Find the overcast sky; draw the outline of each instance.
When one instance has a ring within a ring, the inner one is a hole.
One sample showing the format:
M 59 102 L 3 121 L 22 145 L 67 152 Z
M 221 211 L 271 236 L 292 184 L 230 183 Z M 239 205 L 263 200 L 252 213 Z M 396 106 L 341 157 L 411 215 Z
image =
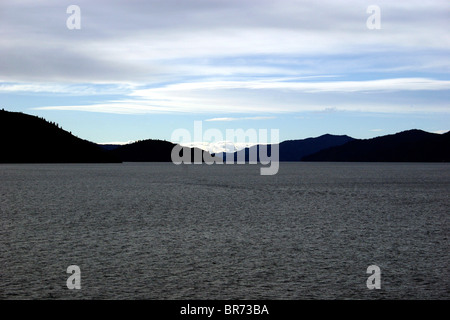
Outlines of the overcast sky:
M 356 138 L 365 138 L 417 128 L 432 132 L 448 132 L 450 120 L 450 4 L 449 0 L 411 1 L 322 0 L 318 1 L 271 0 L 191 0 L 129 1 L 1 0 L 0 5 L 0 106 L 8 110 L 35 114 L 57 122 L 64 128 L 83 138 L 96 142 L 110 142 L 154 138 L 169 140 L 173 131 L 178 128 L 193 130 L 194 120 L 204 120 L 204 128 L 251 128 L 280 129 L 280 140 L 303 138 L 329 133 L 350 135 Z M 72 13 L 65 12 L 70 5 L 78 5 L 81 11 L 80 29 L 69 29 L 65 23 Z M 380 29 L 372 29 L 366 24 L 374 12 L 367 12 L 368 7 L 376 5 L 380 10 Z

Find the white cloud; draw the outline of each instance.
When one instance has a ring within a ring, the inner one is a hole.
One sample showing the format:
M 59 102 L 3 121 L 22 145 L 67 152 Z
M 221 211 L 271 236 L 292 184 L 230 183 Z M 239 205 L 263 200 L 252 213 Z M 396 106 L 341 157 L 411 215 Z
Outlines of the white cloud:
M 150 99 L 155 100 L 159 98 L 166 99 L 166 97 L 162 98 L 166 94 L 171 93 L 190 92 L 194 90 L 227 90 L 231 89 L 264 90 L 294 90 L 308 92 L 353 92 L 386 91 L 450 90 L 450 81 L 446 80 L 439 80 L 423 78 L 403 78 L 357 81 L 302 81 L 303 78 L 311 79 L 311 77 L 295 78 L 288 77 L 286 78 L 281 78 L 258 80 L 249 79 L 249 80 L 224 81 L 183 82 L 145 89 L 136 89 L 137 86 L 130 84 L 109 84 L 101 83 L 88 85 L 84 84 L 75 84 L 71 85 L 54 83 L 14 83 L 0 82 L 0 92 L 29 92 L 62 93 L 84 95 L 119 93 L 127 94 L 131 97 L 136 97 L 142 99 Z
M 245 117 L 235 118 L 231 117 L 215 118 L 207 119 L 204 121 L 211 122 L 218 122 L 231 121 L 250 120 L 262 120 L 273 119 L 276 117 L 270 116 L 256 116 L 254 117 Z
M 122 99 L 92 104 L 82 104 L 73 99 L 66 105 L 36 107 L 41 110 L 74 110 L 126 114 L 156 113 L 271 114 L 308 111 L 355 111 L 399 113 L 418 112 L 449 112 L 448 95 L 450 81 L 444 79 L 450 70 L 450 36 L 446 30 L 450 8 L 447 0 L 418 1 L 393 1 L 381 0 L 376 3 L 381 9 L 382 30 L 370 30 L 366 28 L 367 7 L 374 3 L 370 0 L 351 0 L 343 2 L 332 0 L 311 1 L 301 0 L 233 0 L 95 1 L 79 0 L 76 4 L 81 7 L 82 21 L 80 30 L 67 30 L 66 25 L 68 0 L 17 1 L 3 0 L 0 4 L 0 53 L 1 93 L 59 93 L 69 95 L 123 95 Z M 207 120 L 214 121 L 258 120 L 254 117 L 229 116 Z M 421 92 L 422 98 L 413 95 Z
M 215 122 L 232 121 L 236 121 L 240 119 L 243 119 L 241 118 L 235 118 L 227 117 L 223 117 L 221 118 L 213 118 L 205 120 L 206 121 L 211 122 Z
M 16 83 L 2 82 L 0 80 L 0 92 L 7 93 L 46 93 L 59 94 L 87 96 L 91 95 L 118 94 L 127 94 L 131 93 L 134 87 L 132 84 L 122 84 L 118 83 L 110 84 L 106 83 L 84 84 L 71 84 L 49 83 L 24 83 L 20 82 Z
M 357 92 L 380 91 L 400 91 L 435 90 L 450 90 L 450 81 L 421 78 L 398 78 L 396 79 L 388 79 L 357 81 L 333 81 L 323 82 L 301 81 L 283 81 L 278 79 L 237 81 L 215 81 L 178 83 L 156 88 L 135 90 L 131 95 L 141 98 L 153 99 L 169 93 L 191 92 L 194 90 L 227 90 L 231 89 L 268 90 L 292 90 L 308 92 Z
M 7 81 L 113 82 L 132 82 L 147 83 L 163 79 L 179 79 L 181 69 L 183 76 L 214 75 L 233 75 L 245 73 L 259 74 L 321 74 L 331 66 L 336 72 L 347 72 L 349 64 L 356 70 L 408 68 L 445 72 L 449 70 L 448 50 L 450 45 L 450 36 L 445 31 L 450 11 L 447 0 L 419 1 L 393 1 L 381 0 L 376 3 L 381 7 L 382 30 L 368 30 L 366 26 L 366 9 L 373 1 L 352 0 L 343 2 L 332 0 L 313 1 L 271 0 L 234 0 L 96 1 L 78 0 L 77 4 L 81 9 L 82 21 L 80 30 L 67 30 L 65 21 L 68 17 L 66 10 L 71 1 L 35 0 L 14 1 L 4 0 L 0 2 L 0 51 L 2 55 L 0 66 L 2 77 Z M 276 65 L 261 64 L 251 65 L 239 65 L 239 59 L 252 60 L 256 57 L 276 61 Z M 294 57 L 305 63 L 295 66 L 278 64 L 283 60 Z M 339 58 L 345 55 L 358 55 L 364 58 L 347 61 Z M 238 59 L 231 62 L 223 59 Z
M 190 113 L 242 113 L 259 114 L 263 113 L 269 115 L 280 113 L 309 111 L 322 112 L 355 111 L 397 113 L 426 112 L 443 112 L 448 113 L 450 110 L 447 99 L 433 101 L 434 91 L 445 91 L 450 89 L 450 81 L 419 78 L 399 78 L 393 79 L 358 81 L 283 81 L 279 79 L 269 80 L 186 82 L 145 89 L 137 89 L 133 90 L 121 100 L 89 105 L 46 106 L 35 108 L 43 110 L 73 110 L 127 114 L 152 113 L 169 113 L 173 112 Z M 265 119 L 260 117 L 223 117 L 207 119 L 209 121 L 223 121 L 252 120 Z M 416 93 L 422 91 L 420 98 L 411 99 L 409 92 Z

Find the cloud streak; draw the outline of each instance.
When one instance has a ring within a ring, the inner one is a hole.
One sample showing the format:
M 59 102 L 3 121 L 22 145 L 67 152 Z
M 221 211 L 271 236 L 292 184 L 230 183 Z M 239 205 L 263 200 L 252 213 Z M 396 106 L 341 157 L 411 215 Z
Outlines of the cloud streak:
M 255 117 L 245 117 L 235 118 L 231 117 L 215 118 L 207 119 L 204 121 L 209 122 L 225 122 L 232 121 L 251 120 L 262 120 L 275 119 L 275 117 L 273 116 L 257 116 Z
M 308 92 L 357 92 L 380 91 L 407 91 L 430 90 L 450 90 L 450 81 L 421 78 L 398 78 L 396 79 L 386 79 L 362 81 L 356 81 L 306 82 L 263 80 L 233 81 L 216 81 L 200 82 L 180 83 L 158 88 L 135 90 L 131 95 L 145 98 L 155 96 L 162 92 L 174 92 L 198 90 L 218 90 L 239 89 L 262 90 L 268 90 L 272 89 L 279 90 L 292 90 Z
M 270 116 L 284 113 L 344 111 L 397 113 L 449 113 L 450 35 L 446 32 L 450 11 L 448 0 L 418 1 L 376 1 L 381 10 L 382 30 L 368 30 L 366 8 L 374 2 L 367 0 L 349 0 L 344 3 L 333 0 L 314 1 L 298 0 L 232 0 L 96 1 L 78 0 L 82 15 L 81 30 L 67 30 L 66 25 L 68 0 L 17 1 L 5 0 L 0 2 L 0 53 L 0 92 L 7 95 L 56 94 L 69 97 L 67 105 L 40 104 L 35 110 L 71 110 L 119 114 L 176 113 L 208 114 L 209 121 L 259 120 L 261 114 Z M 256 117 L 240 117 L 239 114 L 254 114 Z
M 332 112 L 347 111 L 396 113 L 427 112 L 449 112 L 448 101 L 445 94 L 438 100 L 435 92 L 450 92 L 450 81 L 421 78 L 405 78 L 359 81 L 294 81 L 290 78 L 286 79 L 232 81 L 187 82 L 157 86 L 151 88 L 130 90 L 124 99 L 89 105 L 45 106 L 35 109 L 42 110 L 71 110 L 127 114 L 158 113 L 236 113 L 273 114 L 310 111 L 319 112 Z M 260 117 L 215 117 L 207 121 L 217 121 L 261 120 L 268 118 Z M 415 94 L 422 92 L 420 96 L 411 101 L 411 96 L 408 92 Z
M 284 73 L 313 74 L 331 66 L 338 72 L 346 72 L 349 65 L 340 58 L 344 55 L 359 54 L 367 58 L 352 62 L 357 70 L 375 69 L 390 65 L 395 60 L 397 68 L 420 68 L 442 72 L 449 72 L 448 51 L 450 40 L 446 29 L 450 12 L 447 0 L 428 1 L 426 6 L 420 1 L 378 1 L 383 19 L 383 29 L 374 32 L 366 29 L 367 7 L 372 1 L 349 0 L 344 3 L 328 0 L 319 1 L 263 0 L 255 1 L 244 0 L 134 1 L 77 1 L 82 13 L 81 30 L 73 31 L 66 28 L 65 21 L 68 17 L 65 10 L 71 1 L 3 0 L 0 5 L 0 49 L 2 56 L 0 63 L 1 77 L 7 81 L 117 82 L 151 83 L 159 79 L 178 79 L 180 69 L 184 70 L 184 76 L 224 73 L 231 75 L 254 73 L 257 69 L 263 74 Z M 296 64 L 259 65 L 266 59 L 276 61 L 294 58 Z M 438 65 L 429 64 L 430 55 L 440 57 Z M 246 66 L 240 65 L 240 59 L 247 60 Z M 258 65 L 250 65 L 255 58 Z M 378 61 L 376 66 L 369 61 Z

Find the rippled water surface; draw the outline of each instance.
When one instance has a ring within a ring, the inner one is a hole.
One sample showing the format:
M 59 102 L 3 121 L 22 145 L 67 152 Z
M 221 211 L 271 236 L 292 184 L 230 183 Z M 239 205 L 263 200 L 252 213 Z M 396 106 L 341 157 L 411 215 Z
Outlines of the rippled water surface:
M 449 260 L 450 164 L 281 163 L 276 176 L 260 176 L 258 165 L 193 165 L 177 166 L 170 163 L 109 164 L 0 165 L 0 299 L 345 299 L 450 299 Z M 367 267 L 374 264 L 381 268 L 381 290 L 369 290 L 366 285 Z M 78 265 L 81 270 L 81 290 L 69 290 L 66 285 L 68 265 Z

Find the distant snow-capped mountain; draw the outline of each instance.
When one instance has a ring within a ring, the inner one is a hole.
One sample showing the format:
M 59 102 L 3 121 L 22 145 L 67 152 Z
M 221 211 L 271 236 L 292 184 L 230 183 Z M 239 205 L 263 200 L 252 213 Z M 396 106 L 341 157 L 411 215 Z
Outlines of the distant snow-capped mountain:
M 238 151 L 255 145 L 255 143 L 239 143 L 227 141 L 219 141 L 217 142 L 199 142 L 181 143 L 180 145 L 185 146 L 183 147 L 197 148 L 201 149 L 210 153 L 214 153 L 216 154 L 225 152 L 228 153 L 233 153 Z

